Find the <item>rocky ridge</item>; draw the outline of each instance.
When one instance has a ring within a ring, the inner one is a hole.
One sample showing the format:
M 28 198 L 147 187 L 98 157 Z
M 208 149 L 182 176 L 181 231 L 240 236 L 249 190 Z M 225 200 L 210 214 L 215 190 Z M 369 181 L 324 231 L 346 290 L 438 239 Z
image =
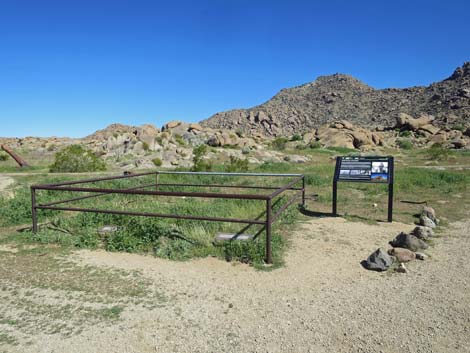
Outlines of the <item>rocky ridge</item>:
M 249 109 L 237 109 L 218 113 L 200 123 L 204 126 L 214 128 L 224 128 L 251 134 L 256 133 L 268 136 L 278 136 L 305 132 L 336 120 L 347 120 L 356 125 L 375 128 L 379 127 L 392 128 L 401 113 L 416 116 L 426 114 L 435 116 L 433 125 L 442 128 L 450 126 L 468 125 L 470 117 L 470 62 L 465 62 L 462 67 L 457 68 L 449 78 L 425 87 L 375 89 L 353 77 L 342 74 L 318 77 L 315 81 L 296 87 L 282 90 L 267 102 Z

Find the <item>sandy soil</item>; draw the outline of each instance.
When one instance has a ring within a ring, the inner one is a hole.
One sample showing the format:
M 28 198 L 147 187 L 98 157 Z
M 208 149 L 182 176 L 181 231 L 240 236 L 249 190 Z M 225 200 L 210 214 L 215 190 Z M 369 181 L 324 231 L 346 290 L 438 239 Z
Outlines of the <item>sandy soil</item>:
M 14 179 L 8 176 L 0 176 L 0 191 L 2 191 L 12 184 L 14 183 Z
M 410 230 L 412 226 L 398 223 L 372 225 L 335 218 L 318 218 L 300 225 L 291 237 L 292 245 L 287 255 L 285 267 L 269 272 L 257 271 L 247 265 L 227 263 L 213 258 L 184 262 L 172 262 L 145 256 L 97 251 L 78 251 L 72 257 L 79 264 L 141 271 L 169 300 L 169 304 L 148 310 L 138 305 L 127 306 L 120 321 L 86 328 L 81 334 L 65 338 L 59 335 L 36 335 L 27 346 L 17 346 L 8 351 L 15 352 L 98 352 L 102 353 L 147 352 L 470 352 L 470 265 L 467 254 L 470 247 L 470 221 L 453 224 L 428 252 L 431 258 L 423 262 L 416 262 L 408 266 L 410 272 L 406 274 L 368 272 L 361 267 L 360 261 L 379 246 L 384 247 L 399 231 Z

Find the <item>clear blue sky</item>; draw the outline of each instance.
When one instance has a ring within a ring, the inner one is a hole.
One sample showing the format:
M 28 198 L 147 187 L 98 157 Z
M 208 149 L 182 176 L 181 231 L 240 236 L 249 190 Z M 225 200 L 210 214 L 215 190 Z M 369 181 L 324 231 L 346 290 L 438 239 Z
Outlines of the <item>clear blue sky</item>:
M 42 1 L 0 0 L 0 136 L 84 136 L 113 122 L 132 124 L 152 123 L 158 126 L 169 120 L 199 121 L 219 111 L 256 105 L 268 100 L 280 89 L 312 81 L 318 76 L 339 72 L 350 74 L 377 88 L 425 85 L 449 76 L 455 68 L 470 59 L 470 1 L 398 1 L 394 0 L 348 1 L 262 1 L 250 0 L 188 1 L 170 0 L 166 1 L 118 0 Z

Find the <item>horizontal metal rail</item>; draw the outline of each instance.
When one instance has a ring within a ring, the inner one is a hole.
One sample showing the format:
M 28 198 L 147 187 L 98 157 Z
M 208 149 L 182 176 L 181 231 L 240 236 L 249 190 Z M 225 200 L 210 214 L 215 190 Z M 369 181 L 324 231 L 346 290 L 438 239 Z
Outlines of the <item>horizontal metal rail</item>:
M 39 204 L 39 206 L 51 206 L 59 204 L 65 203 L 82 200 L 105 195 L 107 195 L 110 193 L 100 193 L 98 194 L 88 195 L 69 199 L 58 201 L 48 203 L 44 204 Z M 151 183 L 153 184 L 149 184 L 135 187 L 126 189 L 124 190 L 134 190 L 143 189 L 149 187 L 155 187 L 155 184 Z M 60 189 L 55 189 L 53 190 L 58 190 L 63 191 L 63 190 L 59 188 Z
M 86 192 L 92 192 L 108 194 L 121 194 L 142 195 L 165 196 L 181 196 L 188 197 L 209 198 L 232 199 L 261 200 L 267 200 L 271 196 L 267 195 L 239 194 L 203 193 L 205 192 L 177 192 L 155 191 L 142 191 L 119 189 L 93 188 L 71 187 L 62 187 L 58 188 L 54 186 L 41 185 L 32 187 L 37 190 L 59 190 L 63 191 Z
M 252 176 L 275 177 L 293 177 L 302 176 L 302 174 L 286 174 L 264 173 L 248 173 L 226 172 L 195 172 L 173 171 L 159 171 L 156 173 L 160 174 L 164 174 L 185 175 L 206 175 L 229 176 Z
M 35 189 L 40 189 L 46 187 L 56 187 L 68 185 L 72 185 L 97 182 L 103 181 L 114 180 L 130 178 L 150 175 L 154 174 L 155 176 L 156 172 L 146 172 L 144 173 L 130 174 L 118 176 L 107 177 L 88 179 L 84 179 L 82 180 L 65 182 L 50 184 L 38 185 L 34 185 Z
M 281 187 L 279 186 L 259 186 L 235 185 L 213 184 L 188 184 L 168 183 L 159 183 L 158 186 L 168 186 L 195 187 L 205 187 L 210 188 L 208 187 L 229 188 L 251 189 L 272 190 L 277 190 Z M 289 188 L 289 190 L 302 190 L 302 188 Z
M 137 216 L 151 217 L 168 218 L 179 219 L 198 220 L 213 221 L 234 223 L 255 224 L 265 224 L 265 221 L 242 219 L 199 216 L 182 215 L 170 214 L 150 213 L 144 212 L 126 211 L 110 210 L 105 210 L 85 208 L 58 207 L 50 206 L 41 206 L 37 205 L 36 208 L 40 209 L 44 209 L 64 211 L 74 211 L 87 212 L 98 213 L 115 214 Z

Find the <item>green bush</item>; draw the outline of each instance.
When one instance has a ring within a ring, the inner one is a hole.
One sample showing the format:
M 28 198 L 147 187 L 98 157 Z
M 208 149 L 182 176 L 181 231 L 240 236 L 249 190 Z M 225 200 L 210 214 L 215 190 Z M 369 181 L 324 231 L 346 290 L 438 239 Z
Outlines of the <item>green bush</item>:
M 434 160 L 444 160 L 448 158 L 450 154 L 450 151 L 442 146 L 441 144 L 437 143 L 436 143 L 426 150 L 426 153 L 429 159 Z
M 149 151 L 150 149 L 150 147 L 148 143 L 147 142 L 143 142 L 143 147 L 144 151 Z
M 248 168 L 249 164 L 247 159 L 241 159 L 234 156 L 230 156 L 230 160 L 229 164 L 224 169 L 228 172 L 244 172 L 248 171 Z
M 399 136 L 402 137 L 411 137 L 412 135 L 411 131 L 407 130 L 403 131 L 400 131 Z
M 212 170 L 212 163 L 208 161 L 203 160 L 203 157 L 207 154 L 208 150 L 208 146 L 203 144 L 193 149 L 193 155 L 194 153 L 193 162 L 193 166 L 190 171 L 208 171 Z
M 322 147 L 320 142 L 318 141 L 312 141 L 309 146 L 309 148 L 314 149 L 318 149 Z
M 163 162 L 160 158 L 157 157 L 157 158 L 152 159 L 153 164 L 157 167 L 158 167 L 162 166 Z
M 283 150 L 286 148 L 286 144 L 288 141 L 288 139 L 284 137 L 278 137 L 273 140 L 272 139 L 271 145 L 273 149 L 279 150 Z
M 302 136 L 299 134 L 295 134 L 291 137 L 291 141 L 300 141 L 302 140 Z
M 79 145 L 71 145 L 56 154 L 54 163 L 50 167 L 50 172 L 69 172 L 73 173 L 80 172 L 89 172 L 102 171 L 106 170 L 106 164 L 91 151 L 86 149 Z
M 6 161 L 8 159 L 8 155 L 4 153 L 0 153 L 0 161 Z
M 456 124 L 452 126 L 452 129 L 454 130 L 463 131 L 461 132 L 465 131 L 465 126 L 462 124 Z
M 174 137 L 174 139 L 179 145 L 184 146 L 186 145 L 186 143 L 182 136 L 178 134 L 175 134 Z
M 399 139 L 397 142 L 398 146 L 402 149 L 409 150 L 413 148 L 413 146 L 412 142 L 408 139 Z

